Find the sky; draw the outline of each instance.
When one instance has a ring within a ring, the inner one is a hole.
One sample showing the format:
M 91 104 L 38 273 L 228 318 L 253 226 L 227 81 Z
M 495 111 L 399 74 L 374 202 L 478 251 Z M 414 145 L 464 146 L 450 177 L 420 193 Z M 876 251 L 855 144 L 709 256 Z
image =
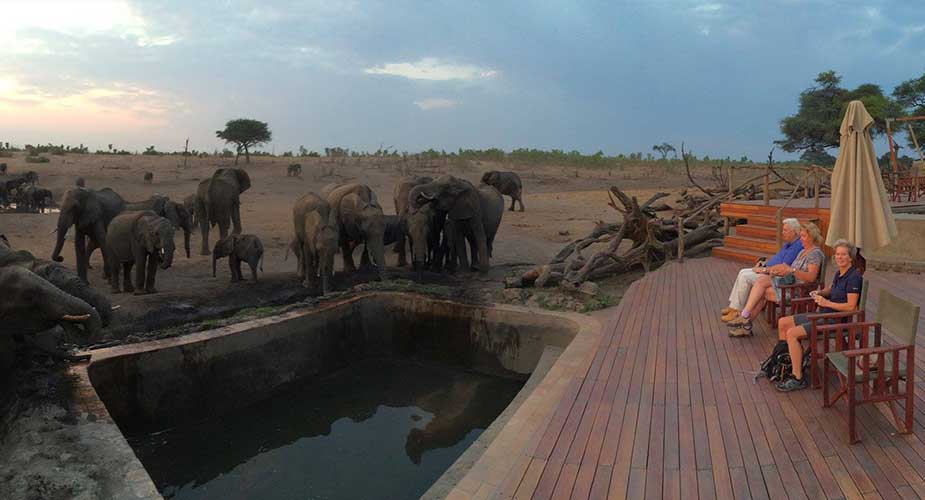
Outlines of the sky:
M 150 144 L 163 151 L 181 150 L 188 136 L 191 149 L 211 151 L 224 145 L 214 134 L 230 119 L 245 117 L 268 122 L 274 137 L 266 150 L 317 150 L 334 146 L 373 151 L 382 146 L 400 150 L 522 147 L 616 153 L 651 152 L 652 145 L 663 142 L 685 146 L 699 156 L 764 158 L 779 135 L 779 119 L 796 112 L 798 96 L 821 71 L 832 69 L 842 75 L 845 87 L 874 82 L 890 93 L 899 82 L 925 74 L 925 10 L 920 1 L 738 0 L 725 2 L 676 0 L 421 1 L 227 0 L 200 3 L 182 0 L 0 1 L 0 141 L 19 144 L 46 142 L 142 150 Z

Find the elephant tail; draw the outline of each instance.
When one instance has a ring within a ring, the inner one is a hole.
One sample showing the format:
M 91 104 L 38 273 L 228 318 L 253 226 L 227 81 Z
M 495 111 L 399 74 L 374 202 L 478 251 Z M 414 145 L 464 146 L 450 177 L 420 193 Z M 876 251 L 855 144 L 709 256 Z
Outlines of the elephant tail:
M 262 272 L 264 271 L 263 267 L 263 263 L 265 258 L 265 254 L 261 253 L 260 260 L 259 258 L 259 263 L 260 271 Z M 288 248 L 287 250 L 287 256 L 288 254 Z

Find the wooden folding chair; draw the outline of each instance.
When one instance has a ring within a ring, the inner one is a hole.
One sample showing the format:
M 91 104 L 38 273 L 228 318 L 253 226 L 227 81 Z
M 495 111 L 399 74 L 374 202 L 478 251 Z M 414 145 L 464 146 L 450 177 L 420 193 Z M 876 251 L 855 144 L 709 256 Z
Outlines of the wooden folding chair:
M 914 373 L 915 339 L 920 310 L 919 306 L 894 296 L 885 290 L 880 290 L 875 322 L 841 323 L 817 326 L 816 330 L 823 339 L 822 346 L 825 361 L 823 369 L 823 398 L 825 407 L 831 407 L 842 395 L 846 397 L 848 407 L 849 439 L 852 444 L 858 441 L 856 426 L 856 407 L 863 404 L 887 402 L 899 433 L 908 433 L 912 431 L 914 404 Z M 832 398 L 829 397 L 829 374 L 834 368 L 840 386 Z M 886 346 L 882 345 L 882 329 L 886 329 L 899 344 Z M 894 403 L 905 399 L 905 416 L 901 418 L 896 409 Z M 835 341 L 835 350 L 827 352 L 829 337 Z
M 808 318 L 811 322 L 810 328 L 807 333 L 808 347 L 810 351 L 810 383 L 812 388 L 819 388 L 821 383 L 817 366 L 819 361 L 824 359 L 824 352 L 831 349 L 820 346 L 820 342 L 825 343 L 830 343 L 834 334 L 827 336 L 821 335 L 819 328 L 827 323 L 836 322 L 847 322 L 860 323 L 865 321 L 865 313 L 869 282 L 866 280 L 862 280 L 861 292 L 856 309 L 844 312 L 824 313 L 814 313 L 819 309 L 812 297 L 799 298 L 792 301 L 791 311 L 793 315 L 802 313 L 809 314 Z
M 810 291 L 824 289 L 825 283 L 826 263 L 828 259 L 823 259 L 818 270 L 816 281 L 804 283 L 795 283 L 791 285 L 783 285 L 779 286 L 781 293 L 781 300 L 780 304 L 768 300 L 765 305 L 766 319 L 771 328 L 776 328 L 778 317 L 793 315 L 792 300 L 807 297 Z M 778 306 L 781 310 L 778 316 L 777 311 Z

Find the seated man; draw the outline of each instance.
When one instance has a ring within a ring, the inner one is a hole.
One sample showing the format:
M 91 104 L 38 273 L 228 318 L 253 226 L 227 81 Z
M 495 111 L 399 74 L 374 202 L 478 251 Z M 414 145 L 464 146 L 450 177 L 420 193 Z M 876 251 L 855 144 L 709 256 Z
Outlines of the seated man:
M 803 249 L 799 237 L 801 227 L 799 221 L 793 217 L 782 220 L 782 238 L 784 243 L 779 251 L 762 265 L 743 269 L 739 272 L 729 297 L 729 306 L 721 310 L 722 322 L 728 322 L 738 317 L 740 312 L 747 302 L 751 288 L 760 276 L 774 272 L 775 273 L 782 274 L 789 271 L 790 266 L 797 256 Z

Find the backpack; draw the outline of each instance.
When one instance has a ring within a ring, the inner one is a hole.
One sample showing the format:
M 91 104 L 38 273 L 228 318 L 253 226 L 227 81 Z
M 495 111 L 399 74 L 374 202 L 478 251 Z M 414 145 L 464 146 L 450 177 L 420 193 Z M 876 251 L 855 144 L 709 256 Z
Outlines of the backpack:
M 781 341 L 776 344 L 768 358 L 760 365 L 759 371 L 756 377 L 763 375 L 773 382 L 781 382 L 792 377 L 792 361 L 789 352 L 788 346 L 786 342 Z M 810 363 L 811 353 L 808 349 L 804 351 L 801 362 L 804 374 L 809 369 Z

